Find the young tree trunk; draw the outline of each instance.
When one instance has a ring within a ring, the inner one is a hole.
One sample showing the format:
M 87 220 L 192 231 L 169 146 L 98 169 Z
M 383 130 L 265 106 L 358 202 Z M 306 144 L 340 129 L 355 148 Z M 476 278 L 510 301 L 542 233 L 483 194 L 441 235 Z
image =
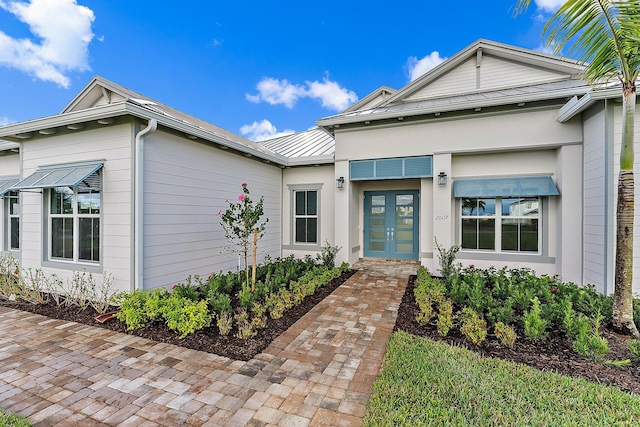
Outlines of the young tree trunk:
M 253 237 L 253 256 L 252 277 L 252 282 L 251 291 L 254 292 L 255 290 L 256 275 L 257 261 L 257 248 L 258 230 L 254 228 Z
M 624 83 L 623 92 L 623 116 L 622 145 L 620 159 L 620 171 L 618 181 L 618 193 L 616 219 L 617 223 L 616 236 L 615 283 L 612 325 L 614 329 L 620 333 L 636 336 L 640 336 L 633 320 L 632 290 L 634 211 L 634 176 L 633 172 L 634 156 L 633 150 L 635 101 L 636 96 L 635 83 Z

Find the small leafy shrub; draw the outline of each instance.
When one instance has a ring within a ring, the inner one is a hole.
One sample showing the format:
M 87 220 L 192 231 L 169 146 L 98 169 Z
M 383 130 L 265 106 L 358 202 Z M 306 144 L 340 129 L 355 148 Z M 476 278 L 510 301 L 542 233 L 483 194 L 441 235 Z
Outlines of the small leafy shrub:
M 220 335 L 224 336 L 228 335 L 231 330 L 233 326 L 233 319 L 230 312 L 224 312 L 219 315 L 216 324 L 218 328 Z
M 247 310 L 242 310 L 233 317 L 238 328 L 238 330 L 235 335 L 236 338 L 243 339 L 247 339 L 255 336 L 257 333 L 255 330 L 254 325 L 249 320 L 249 316 Z
M 593 322 L 593 329 L 589 328 L 588 332 L 577 335 L 573 343 L 574 349 L 585 358 L 599 363 L 604 361 L 604 356 L 610 352 L 607 340 L 600 335 L 600 325 L 603 318 L 599 311 L 597 312 Z
M 283 314 L 286 309 L 284 303 L 281 298 L 279 293 L 275 293 L 270 295 L 266 299 L 266 305 L 268 308 L 270 317 L 273 319 L 280 319 L 283 315 Z
M 16 296 L 25 301 L 35 304 L 42 304 L 47 302 L 50 295 L 48 292 L 49 286 L 49 278 L 43 273 L 41 269 L 31 270 L 33 269 L 25 269 L 17 276 Z
M 179 333 L 180 340 L 193 333 L 210 325 L 212 317 L 208 309 L 207 302 L 203 300 L 196 302 L 186 298 L 172 296 L 163 307 L 163 317 L 166 319 L 167 325 L 170 329 Z
M 449 283 L 452 279 L 460 274 L 461 264 L 456 262 L 456 253 L 460 250 L 460 246 L 454 245 L 447 250 L 437 242 L 437 239 L 434 239 L 434 244 L 438 252 L 440 267 L 440 272 L 445 281 Z
M 12 295 L 16 296 L 16 289 L 19 279 L 19 267 L 18 262 L 11 253 L 7 254 L 0 254 L 0 297 L 4 299 L 9 299 Z
M 463 308 L 460 316 L 461 326 L 460 331 L 476 345 L 479 345 L 486 340 L 487 330 L 485 320 L 480 317 L 476 311 L 468 307 Z
M 524 315 L 525 336 L 532 341 L 537 341 L 546 337 L 546 330 L 548 326 L 548 321 L 547 321 L 541 317 L 540 303 L 539 298 L 535 297 L 531 300 L 532 304 L 531 310 Z
M 145 300 L 144 307 L 147 318 L 151 320 L 162 320 L 165 311 L 165 307 L 168 302 L 170 295 L 168 291 L 164 288 L 158 288 L 147 291 L 147 299 Z
M 322 247 L 321 253 L 317 255 L 317 259 L 322 262 L 324 266 L 331 269 L 335 268 L 335 259 L 338 252 L 340 251 L 341 247 L 337 246 L 332 246 L 327 239 Z
M 200 295 L 197 287 L 192 284 L 192 276 L 189 276 L 186 283 L 178 283 L 172 287 L 172 293 L 174 297 L 179 298 L 184 298 L 188 299 L 192 301 L 196 301 L 200 300 Z
M 241 290 L 238 294 L 238 298 L 241 306 L 242 307 L 246 309 L 249 309 L 254 302 L 255 300 L 255 296 L 250 287 L 248 286 L 243 285 Z
M 591 329 L 591 324 L 588 318 L 582 313 L 577 313 L 573 310 L 571 301 L 567 300 L 563 303 L 565 308 L 564 310 L 563 325 L 568 336 L 571 340 L 575 340 L 578 337 L 586 337 L 589 333 Z
M 123 293 L 117 294 L 120 300 L 120 311 L 114 315 L 119 320 L 124 322 L 127 326 L 127 330 L 134 330 L 144 327 L 149 320 L 145 306 L 149 296 L 148 292 L 141 290 L 135 290 L 129 293 Z
M 232 309 L 230 296 L 227 294 L 214 294 L 209 296 L 209 303 L 213 311 L 219 315 L 225 313 L 229 314 L 232 313 Z
M 447 299 L 441 302 L 438 308 L 437 323 L 436 322 L 437 330 L 438 334 L 442 336 L 446 336 L 449 332 L 453 326 L 453 308 L 451 300 Z
M 513 349 L 517 338 L 517 335 L 514 328 L 511 326 L 499 321 L 495 324 L 494 331 L 496 336 L 502 344 L 510 349 Z

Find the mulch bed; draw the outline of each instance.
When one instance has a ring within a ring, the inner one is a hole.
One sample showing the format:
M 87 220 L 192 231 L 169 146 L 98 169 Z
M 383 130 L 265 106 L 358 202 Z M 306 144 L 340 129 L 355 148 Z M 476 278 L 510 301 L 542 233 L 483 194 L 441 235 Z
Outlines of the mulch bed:
M 22 302 L 13 302 L 5 300 L 0 300 L 0 305 L 49 317 L 104 328 L 145 338 L 155 341 L 172 344 L 191 349 L 203 351 L 238 360 L 248 361 L 261 352 L 276 338 L 282 334 L 292 325 L 348 279 L 357 271 L 352 270 L 345 273 L 319 289 L 315 294 L 305 298 L 301 304 L 286 311 L 281 319 L 272 319 L 266 315 L 267 326 L 259 331 L 255 337 L 245 340 L 234 337 L 236 330 L 235 326 L 227 336 L 221 336 L 216 326 L 206 328 L 179 340 L 177 333 L 171 330 L 163 322 L 152 322 L 142 328 L 132 331 L 127 331 L 125 323 L 115 319 L 109 321 L 105 323 L 100 323 L 95 320 L 97 313 L 90 307 L 80 311 L 77 307 L 58 306 L 53 302 L 38 305 Z
M 640 367 L 632 367 L 620 368 L 602 365 L 585 359 L 574 350 L 572 344 L 563 331 L 550 330 L 548 338 L 537 343 L 533 343 L 524 338 L 523 330 L 517 331 L 518 339 L 513 350 L 503 347 L 489 330 L 487 341 L 476 347 L 457 330 L 452 330 L 448 336 L 442 337 L 437 333 L 435 325 L 421 326 L 415 319 L 420 310 L 413 295 L 416 276 L 411 276 L 400 307 L 394 330 L 401 330 L 411 334 L 466 347 L 485 356 L 494 357 L 528 365 L 541 370 L 552 371 L 574 377 L 581 377 L 593 382 L 615 386 L 627 392 L 640 393 Z M 632 338 L 616 334 L 602 327 L 602 334 L 608 341 L 611 351 L 606 357 L 611 360 L 632 359 L 632 354 L 626 343 Z

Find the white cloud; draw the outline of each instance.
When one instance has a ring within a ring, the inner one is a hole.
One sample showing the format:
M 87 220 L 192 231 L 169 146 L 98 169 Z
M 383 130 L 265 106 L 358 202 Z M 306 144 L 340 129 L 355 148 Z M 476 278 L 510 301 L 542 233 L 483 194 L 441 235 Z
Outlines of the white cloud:
M 343 110 L 353 103 L 358 100 L 356 93 L 340 86 L 337 82 L 331 81 L 325 77 L 322 82 L 315 81 L 311 82 L 307 81 L 306 83 L 309 89 L 307 91 L 307 96 L 320 101 L 322 106 L 328 109 L 339 111 Z
M 15 123 L 7 117 L 4 117 L 0 116 L 0 126 L 4 126 L 8 124 Z
M 294 133 L 294 131 L 289 129 L 279 132 L 278 132 L 276 127 L 270 122 L 265 119 L 260 122 L 255 121 L 250 125 L 245 125 L 240 128 L 241 134 L 252 140 L 257 142 L 273 138 L 289 135 Z
M 407 63 L 408 72 L 409 72 L 410 81 L 414 80 L 446 60 L 447 58 L 442 58 L 437 50 L 432 52 L 432 53 L 418 60 L 417 57 L 412 56 L 408 58 Z
M 90 69 L 88 62 L 88 45 L 94 37 L 91 29 L 95 16 L 91 9 L 77 4 L 76 0 L 32 0 L 28 2 L 0 0 L 0 7 L 13 15 L 28 26 L 31 32 L 38 40 L 12 38 L 0 30 L 0 65 L 18 69 L 44 81 L 50 81 L 66 88 L 71 84 L 66 74 L 71 71 L 85 71 Z
M 266 102 L 272 105 L 284 105 L 288 108 L 292 109 L 300 98 L 311 98 L 319 101 L 324 108 L 340 111 L 359 99 L 354 92 L 342 87 L 337 82 L 332 81 L 325 77 L 322 82 L 316 81 L 306 81 L 304 85 L 294 84 L 285 79 L 279 80 L 274 78 L 266 77 L 261 80 L 256 86 L 258 93 L 254 95 L 246 94 L 246 98 L 250 101 L 255 103 Z
M 538 8 L 538 9 L 542 10 L 546 12 L 554 12 L 562 6 L 566 1 L 567 0 L 535 0 L 535 3 Z

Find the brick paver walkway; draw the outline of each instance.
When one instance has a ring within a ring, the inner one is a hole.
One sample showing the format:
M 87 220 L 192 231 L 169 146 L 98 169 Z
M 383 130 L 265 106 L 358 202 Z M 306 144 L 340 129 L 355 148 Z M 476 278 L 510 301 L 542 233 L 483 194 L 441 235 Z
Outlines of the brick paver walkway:
M 354 266 L 362 269 L 277 339 L 263 352 L 250 361 L 243 362 L 80 324 L 55 320 L 25 312 L 0 307 L 0 408 L 28 417 L 37 426 L 237 426 L 359 426 L 397 314 L 409 274 L 415 274 L 418 264 L 365 261 Z

